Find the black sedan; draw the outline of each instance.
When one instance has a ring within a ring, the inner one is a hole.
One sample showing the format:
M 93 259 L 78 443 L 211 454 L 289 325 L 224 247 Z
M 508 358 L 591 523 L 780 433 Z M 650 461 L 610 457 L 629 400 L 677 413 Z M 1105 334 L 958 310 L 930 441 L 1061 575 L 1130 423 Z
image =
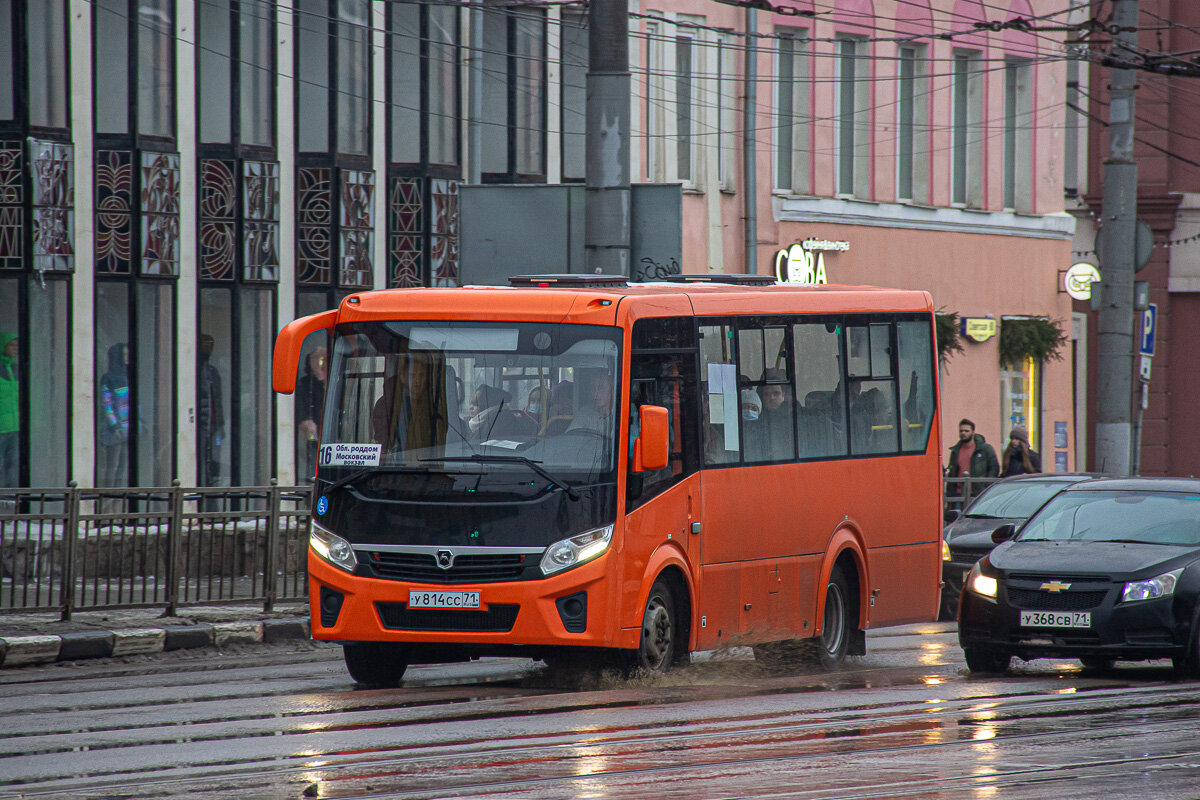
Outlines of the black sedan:
M 1064 488 L 1017 530 L 1013 525 L 1000 526 L 993 535 L 999 545 L 968 572 L 959 610 L 959 638 L 969 668 L 976 672 L 1003 672 L 1013 658 L 1075 658 L 1091 669 L 1106 669 L 1118 660 L 1172 659 L 1177 673 L 1200 678 L 1200 480 L 1175 478 L 1110 478 L 1083 481 Z
M 992 483 L 972 500 L 965 510 L 945 527 L 943 533 L 943 554 L 941 619 L 952 620 L 956 618 L 964 577 L 973 565 L 995 547 L 991 534 L 999 526 L 1006 523 L 1021 524 L 1050 498 L 1067 486 L 1096 475 L 1085 473 L 1040 473 L 1006 478 Z

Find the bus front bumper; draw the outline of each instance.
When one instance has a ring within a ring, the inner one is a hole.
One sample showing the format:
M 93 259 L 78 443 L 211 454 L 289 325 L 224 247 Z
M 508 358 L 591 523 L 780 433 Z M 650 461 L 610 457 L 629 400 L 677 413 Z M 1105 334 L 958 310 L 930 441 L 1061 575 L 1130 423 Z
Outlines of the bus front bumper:
M 540 580 L 466 584 L 432 584 L 357 576 L 334 566 L 309 550 L 308 558 L 311 626 L 313 639 L 346 642 L 402 642 L 431 644 L 555 647 L 566 646 L 636 648 L 637 630 L 622 630 L 616 622 L 615 606 L 611 605 L 607 553 L 583 565 Z M 410 593 L 479 593 L 479 608 L 409 608 Z

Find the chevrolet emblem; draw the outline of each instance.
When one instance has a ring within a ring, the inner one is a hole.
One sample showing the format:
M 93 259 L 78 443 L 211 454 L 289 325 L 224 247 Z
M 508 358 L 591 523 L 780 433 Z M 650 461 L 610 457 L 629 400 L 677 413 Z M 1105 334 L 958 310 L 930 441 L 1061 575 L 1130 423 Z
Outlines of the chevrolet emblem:
M 1067 590 L 1073 585 L 1069 583 L 1063 583 L 1056 580 L 1054 581 L 1041 584 L 1040 588 L 1043 590 L 1055 593 Z

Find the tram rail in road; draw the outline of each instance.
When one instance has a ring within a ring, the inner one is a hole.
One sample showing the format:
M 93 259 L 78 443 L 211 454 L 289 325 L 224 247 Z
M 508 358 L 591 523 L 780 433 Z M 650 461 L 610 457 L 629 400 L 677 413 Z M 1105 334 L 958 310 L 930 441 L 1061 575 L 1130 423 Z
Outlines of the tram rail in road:
M 334 648 L 319 645 L 262 647 L 216 656 L 191 653 L 7 671 L 0 676 L 0 798 L 154 798 L 579 797 L 663 798 L 740 797 L 852 798 L 949 796 L 982 790 L 1007 798 L 1094 797 L 1121 791 L 1158 798 L 1195 797 L 1200 780 L 1200 742 L 1194 735 L 1200 684 L 1173 682 L 1166 667 L 1133 667 L 1093 677 L 1069 663 L 1036 662 L 1002 678 L 978 679 L 966 674 L 951 625 L 927 625 L 872 634 L 868 653 L 834 674 L 765 672 L 746 653 L 719 654 L 667 676 L 626 680 L 604 675 L 551 673 L 534 661 L 499 660 L 416 668 L 400 690 L 353 691 Z

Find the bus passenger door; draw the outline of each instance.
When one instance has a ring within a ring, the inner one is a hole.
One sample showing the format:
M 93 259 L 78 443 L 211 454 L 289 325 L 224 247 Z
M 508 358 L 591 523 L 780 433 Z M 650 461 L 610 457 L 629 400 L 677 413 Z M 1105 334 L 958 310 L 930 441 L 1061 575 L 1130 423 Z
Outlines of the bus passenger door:
M 700 510 L 698 467 L 699 456 L 696 411 L 689 399 L 696 397 L 694 353 L 640 353 L 634 350 L 631 362 L 629 450 L 630 460 L 626 486 L 627 529 L 633 540 L 633 551 L 648 559 L 656 548 L 667 545 L 677 548 L 691 565 L 698 563 L 696 551 L 700 537 L 690 532 Z M 661 406 L 668 410 L 669 438 L 668 464 L 661 470 L 636 472 L 632 470 L 633 444 L 639 434 L 639 408 L 643 405 Z

